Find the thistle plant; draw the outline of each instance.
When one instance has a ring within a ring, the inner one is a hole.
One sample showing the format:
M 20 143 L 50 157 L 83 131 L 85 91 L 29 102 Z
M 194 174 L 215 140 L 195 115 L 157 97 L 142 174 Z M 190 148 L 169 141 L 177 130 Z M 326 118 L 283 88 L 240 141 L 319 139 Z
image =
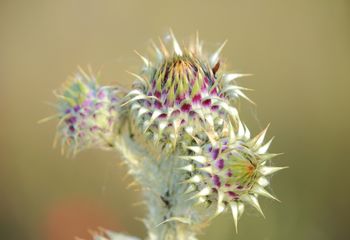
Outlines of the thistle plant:
M 265 189 L 269 184 L 269 176 L 285 167 L 270 167 L 270 160 L 279 154 L 268 153 L 268 149 L 273 139 L 265 142 L 266 129 L 252 138 L 248 127 L 241 121 L 237 108 L 238 101 L 242 98 L 252 102 L 245 93 L 248 89 L 237 85 L 235 80 L 250 74 L 229 73 L 225 71 L 220 55 L 226 42 L 210 55 L 203 51 L 198 35 L 189 44 L 181 46 L 170 30 L 171 48 L 160 40 L 159 46 L 153 43 L 155 59 L 151 60 L 139 54 L 144 64 L 140 73 L 129 73 L 136 79 L 130 91 L 120 91 L 117 86 L 102 86 L 92 72 L 86 73 L 80 69 L 76 75 L 66 83 L 60 91 L 56 93 L 58 114 L 54 116 L 59 119 L 57 135 L 63 149 L 68 149 L 68 153 L 73 155 L 84 149 L 93 147 L 118 151 L 134 180 L 130 185 L 138 185 L 143 191 L 144 202 L 149 212 L 143 221 L 148 230 L 147 239 L 154 240 L 197 239 L 196 235 L 218 215 L 228 210 L 232 213 L 235 230 L 246 205 L 251 206 L 264 215 L 257 198 L 261 196 L 278 200 Z M 136 238 L 104 230 L 93 235 L 96 240 L 136 239 Z
M 53 91 L 57 98 L 57 108 L 58 112 L 57 116 L 59 120 L 57 127 L 57 131 L 54 145 L 60 139 L 62 153 L 68 147 L 67 154 L 75 154 L 84 149 L 92 147 L 104 147 L 108 140 L 114 136 L 114 127 L 118 117 L 119 105 L 118 90 L 116 87 L 104 86 L 100 86 L 95 76 L 85 73 L 82 69 L 68 80 L 59 91 Z

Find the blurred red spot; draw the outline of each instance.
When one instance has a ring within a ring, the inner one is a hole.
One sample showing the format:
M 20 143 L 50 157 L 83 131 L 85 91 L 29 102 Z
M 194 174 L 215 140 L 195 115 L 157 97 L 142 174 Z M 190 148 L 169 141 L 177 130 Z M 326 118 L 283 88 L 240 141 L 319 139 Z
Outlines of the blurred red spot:
M 103 208 L 98 202 L 85 199 L 68 199 L 57 203 L 50 209 L 48 213 L 45 231 L 47 235 L 46 240 L 73 240 L 77 237 L 88 240 L 92 239 L 91 235 L 89 232 L 90 230 L 95 231 L 100 227 L 117 231 L 123 231 L 123 228 L 119 224 L 116 217 L 109 213 L 107 209 Z

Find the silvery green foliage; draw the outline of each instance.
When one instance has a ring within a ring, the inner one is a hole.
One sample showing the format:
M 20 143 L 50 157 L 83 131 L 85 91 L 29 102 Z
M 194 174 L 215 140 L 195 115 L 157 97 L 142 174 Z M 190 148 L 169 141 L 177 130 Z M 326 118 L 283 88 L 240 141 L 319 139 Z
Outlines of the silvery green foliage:
M 225 42 L 210 56 L 203 52 L 198 36 L 187 47 L 181 47 L 171 31 L 172 47 L 170 51 L 161 40 L 159 47 L 153 43 L 156 59 L 152 61 L 139 54 L 144 64 L 141 73 L 130 73 L 136 78 L 132 89 L 120 98 L 116 87 L 105 87 L 98 85 L 93 75 L 82 71 L 68 83 L 58 96 L 59 119 L 58 130 L 63 145 L 78 151 L 91 146 L 114 149 L 120 152 L 128 168 L 128 173 L 135 178 L 130 186 L 137 185 L 142 189 L 145 203 L 149 215 L 143 220 L 148 230 L 148 239 L 155 240 L 196 239 L 196 234 L 216 216 L 227 209 L 231 211 L 237 231 L 238 220 L 242 215 L 247 203 L 263 214 L 257 197 L 262 196 L 278 200 L 265 189 L 270 183 L 269 175 L 284 168 L 269 166 L 269 161 L 278 154 L 267 153 L 272 140 L 265 142 L 266 129 L 252 138 L 248 128 L 241 120 L 236 106 L 240 97 L 250 101 L 244 92 L 250 89 L 236 85 L 236 80 L 249 74 L 229 73 L 224 71 L 220 57 Z M 120 235 L 112 235 L 105 231 L 104 236 L 96 234 L 96 239 L 119 239 Z
M 129 168 L 129 173 L 135 177 L 135 183 L 141 184 L 145 200 L 145 204 L 148 209 L 148 216 L 143 220 L 149 231 L 148 239 L 152 240 L 161 239 L 195 239 L 192 229 L 192 223 L 199 220 L 198 212 L 192 208 L 193 201 L 184 193 L 188 185 L 182 183 L 186 177 L 180 168 L 184 164 L 183 160 L 177 158 L 176 155 L 165 155 L 159 152 L 150 153 L 149 149 L 153 146 L 149 146 L 145 143 L 138 142 L 127 136 L 118 139 L 117 147 L 123 155 Z
M 103 230 L 99 233 L 94 233 L 93 236 L 93 240 L 140 240 L 140 239 L 136 237 L 130 236 L 124 234 L 118 233 L 108 230 Z

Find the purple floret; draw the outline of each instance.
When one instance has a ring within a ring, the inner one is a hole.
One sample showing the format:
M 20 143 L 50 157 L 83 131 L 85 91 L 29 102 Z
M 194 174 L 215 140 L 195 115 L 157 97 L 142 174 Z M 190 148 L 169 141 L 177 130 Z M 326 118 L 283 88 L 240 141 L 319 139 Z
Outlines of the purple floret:
M 216 161 L 215 165 L 218 169 L 222 170 L 224 167 L 224 160 L 222 159 L 220 159 Z
M 221 187 L 221 183 L 220 179 L 218 175 L 214 175 L 212 178 L 213 184 L 218 187 Z

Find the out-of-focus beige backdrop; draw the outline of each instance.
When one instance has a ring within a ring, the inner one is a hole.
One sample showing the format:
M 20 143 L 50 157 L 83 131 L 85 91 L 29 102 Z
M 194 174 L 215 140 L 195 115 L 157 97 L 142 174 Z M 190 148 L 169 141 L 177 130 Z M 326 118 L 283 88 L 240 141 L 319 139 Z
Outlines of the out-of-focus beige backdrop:
M 0 0 L 0 7 L 0 170 L 0 239 L 13 240 L 69 240 L 75 235 L 87 238 L 87 230 L 101 226 L 145 237 L 144 227 L 137 217 L 143 217 L 144 208 L 132 204 L 140 200 L 139 193 L 127 190 L 126 185 L 132 180 L 125 177 L 125 169 L 119 166 L 119 156 L 111 152 L 87 151 L 72 159 L 67 159 L 51 148 L 55 129 L 55 121 L 38 126 L 37 120 L 54 113 L 54 109 L 44 103 L 55 100 L 51 93 L 75 70 L 77 65 L 85 66 L 89 64 L 96 70 L 103 66 L 102 77 L 105 84 L 118 83 L 128 88 L 132 79 L 124 70 L 137 71 L 141 64 L 133 49 L 146 54 L 151 38 L 162 37 L 171 26 L 180 41 L 186 40 L 198 30 L 208 50 L 214 50 L 225 39 L 230 40 L 223 51 L 229 70 L 255 74 L 240 81 L 241 85 L 255 89 L 249 96 L 259 105 L 255 107 L 243 101 L 241 107 L 243 118 L 255 133 L 271 122 L 269 136 L 276 136 L 271 151 L 286 153 L 275 161 L 275 165 L 289 165 L 290 169 L 275 175 L 272 184 L 274 193 L 282 200 L 281 204 L 267 200 L 261 201 L 267 219 L 250 210 L 241 220 L 238 235 L 234 235 L 233 222 L 229 213 L 217 218 L 199 238 L 204 240 L 255 239 L 272 240 L 349 239 L 349 171 L 350 167 L 349 146 L 350 30 L 350 2 L 346 0 L 310 0 L 202 1 L 198 0 L 176 1 L 62 0 L 58 1 L 30 0 Z

